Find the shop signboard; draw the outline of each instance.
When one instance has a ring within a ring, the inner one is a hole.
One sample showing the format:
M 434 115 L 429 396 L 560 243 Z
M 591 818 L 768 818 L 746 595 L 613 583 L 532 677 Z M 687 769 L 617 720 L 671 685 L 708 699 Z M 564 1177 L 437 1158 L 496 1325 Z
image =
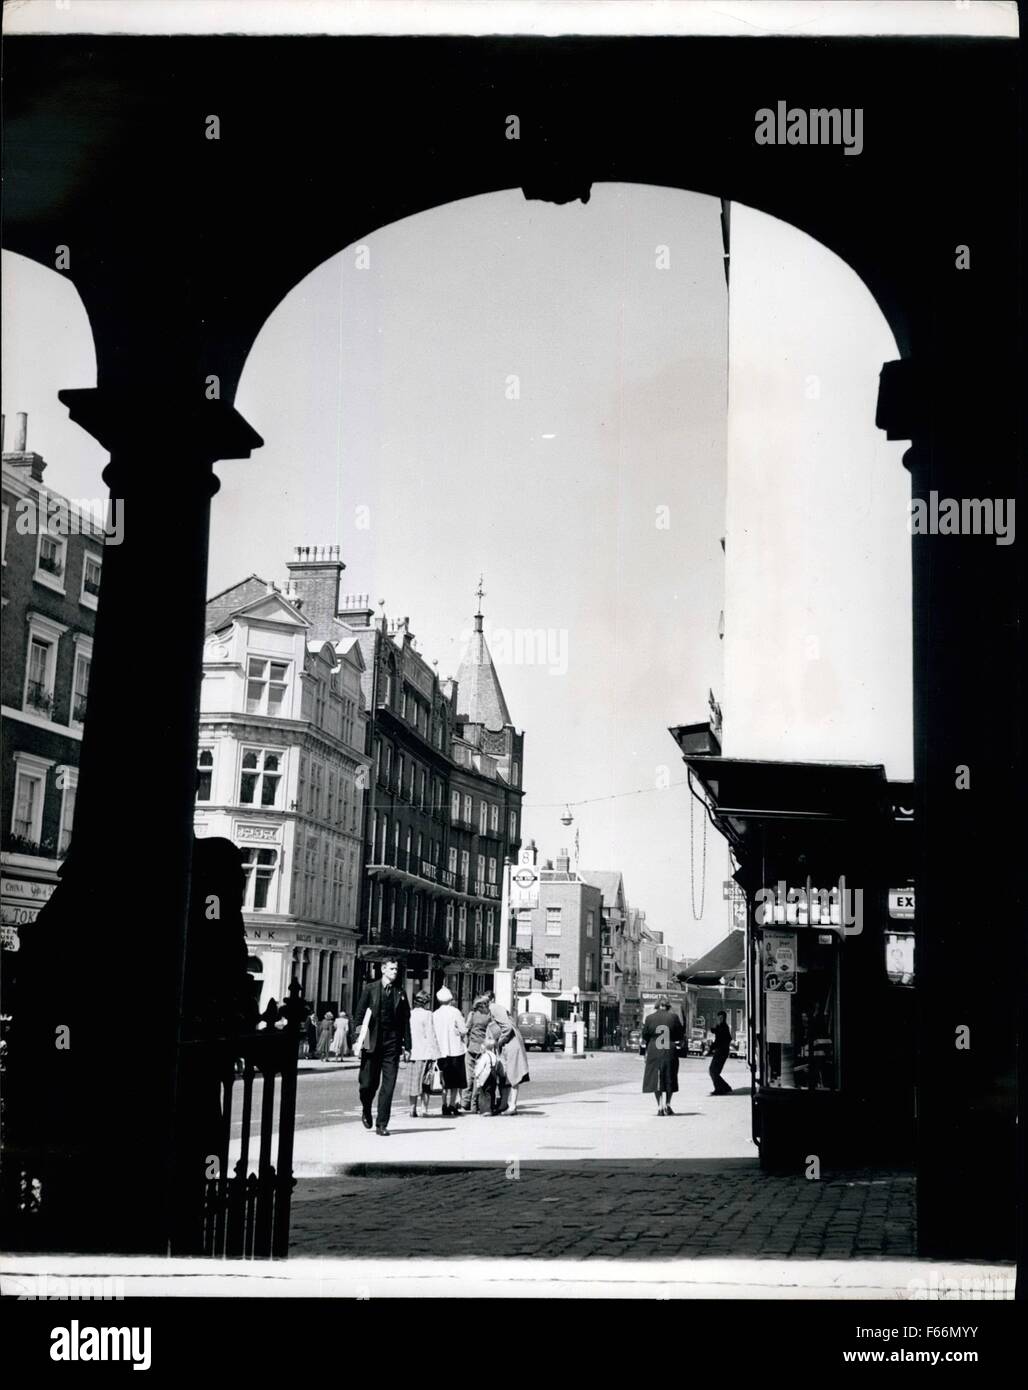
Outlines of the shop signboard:
M 511 870 L 510 893 L 510 906 L 512 910 L 537 908 L 539 903 L 539 871 L 532 863 L 522 863 Z
M 888 907 L 890 919 L 911 920 L 915 917 L 915 901 L 914 890 L 912 886 L 899 889 L 890 889 L 888 893 Z

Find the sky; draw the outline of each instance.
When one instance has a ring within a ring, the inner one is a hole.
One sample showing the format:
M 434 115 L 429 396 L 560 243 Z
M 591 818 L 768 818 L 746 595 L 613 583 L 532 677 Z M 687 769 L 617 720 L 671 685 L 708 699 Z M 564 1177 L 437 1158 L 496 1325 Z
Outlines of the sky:
M 730 926 L 721 887 L 729 872 L 727 848 L 694 807 L 668 726 L 706 719 L 709 688 L 726 704 L 718 620 L 725 603 L 728 310 L 717 199 L 675 190 L 600 184 L 587 205 L 529 203 L 517 190 L 465 200 L 380 229 L 365 243 L 327 260 L 287 295 L 259 334 L 241 379 L 235 405 L 266 441 L 250 460 L 218 463 L 222 487 L 213 504 L 209 591 L 214 592 L 252 573 L 282 582 L 293 545 L 339 545 L 346 565 L 342 590 L 366 594 L 391 617 L 408 616 L 420 650 L 445 676 L 456 673 L 482 575 L 486 629 L 514 722 L 525 732 L 523 833 L 549 858 L 578 841 L 582 868 L 621 868 L 629 899 L 682 955 L 696 956 L 716 943 Z M 103 450 L 68 420 L 55 391 L 96 381 L 88 325 L 72 286 L 59 275 L 4 253 L 4 411 L 29 410 L 29 444 L 48 459 L 47 483 L 72 496 L 102 495 Z M 803 338 L 805 248 L 775 261 L 777 314 Z M 873 302 L 868 334 L 850 332 L 848 352 L 877 377 L 884 325 Z M 830 414 L 819 435 L 824 449 L 856 429 L 854 398 Z M 751 355 L 763 350 L 759 267 L 750 265 L 754 309 L 738 327 L 751 335 Z M 868 294 L 838 262 L 821 288 L 863 303 Z M 867 555 L 836 581 L 856 591 L 877 562 L 874 515 Z M 794 724 L 791 757 L 805 757 L 802 718 Z M 743 406 L 752 373 L 735 374 L 734 391 Z M 747 651 L 736 646 L 736 684 L 747 678 Z M 737 448 L 736 488 L 754 459 Z M 760 225 L 750 239 L 750 259 L 760 262 Z M 775 441 L 782 468 L 789 458 L 789 436 Z M 572 803 L 573 825 L 559 822 L 565 803 Z M 735 611 L 749 601 L 735 584 Z M 809 481 L 785 470 L 795 489 Z

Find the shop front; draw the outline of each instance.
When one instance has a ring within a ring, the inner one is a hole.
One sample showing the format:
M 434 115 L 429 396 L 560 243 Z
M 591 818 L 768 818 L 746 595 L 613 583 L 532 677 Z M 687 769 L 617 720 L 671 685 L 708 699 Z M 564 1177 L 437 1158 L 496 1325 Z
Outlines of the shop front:
M 696 793 L 702 791 L 714 824 L 729 839 L 747 901 L 745 975 L 748 1004 L 747 1054 L 753 1076 L 753 1136 L 764 1168 L 796 1170 L 818 1163 L 906 1162 L 913 1156 L 915 1104 L 913 1058 L 915 1053 L 912 816 L 908 784 L 889 784 L 881 766 L 769 763 L 693 755 L 685 758 Z

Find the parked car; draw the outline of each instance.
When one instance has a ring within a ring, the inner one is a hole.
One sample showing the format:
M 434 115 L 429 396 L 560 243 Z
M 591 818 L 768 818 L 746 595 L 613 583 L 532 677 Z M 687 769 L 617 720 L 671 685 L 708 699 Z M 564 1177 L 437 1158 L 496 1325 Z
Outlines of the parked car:
M 626 1050 L 637 1052 L 641 1045 L 642 1041 L 642 1030 L 638 1028 L 634 1028 L 629 1031 L 627 1037 Z
M 690 1031 L 687 1042 L 687 1056 L 702 1056 L 707 1055 L 709 1049 L 705 1029 L 701 1027 L 693 1027 Z
M 518 1015 L 517 1023 L 527 1050 L 534 1047 L 546 1051 L 553 1051 L 557 1043 L 557 1034 L 549 1018 L 544 1013 L 526 1012 Z

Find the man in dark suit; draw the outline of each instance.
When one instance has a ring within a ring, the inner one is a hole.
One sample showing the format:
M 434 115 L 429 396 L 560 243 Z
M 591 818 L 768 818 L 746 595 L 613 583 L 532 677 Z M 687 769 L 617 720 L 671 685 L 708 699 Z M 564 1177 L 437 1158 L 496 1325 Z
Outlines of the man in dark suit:
M 362 1043 L 358 1083 L 362 1109 L 362 1122 L 367 1130 L 372 1127 L 371 1107 L 377 1090 L 378 1100 L 375 1128 L 378 1135 L 387 1135 L 393 1095 L 401 1053 L 408 1054 L 411 1048 L 410 1007 L 403 991 L 397 984 L 398 963 L 394 958 L 382 962 L 380 979 L 364 986 L 355 1014 L 361 1033 Z M 370 1010 L 370 1018 L 365 1029 L 364 1020 Z

